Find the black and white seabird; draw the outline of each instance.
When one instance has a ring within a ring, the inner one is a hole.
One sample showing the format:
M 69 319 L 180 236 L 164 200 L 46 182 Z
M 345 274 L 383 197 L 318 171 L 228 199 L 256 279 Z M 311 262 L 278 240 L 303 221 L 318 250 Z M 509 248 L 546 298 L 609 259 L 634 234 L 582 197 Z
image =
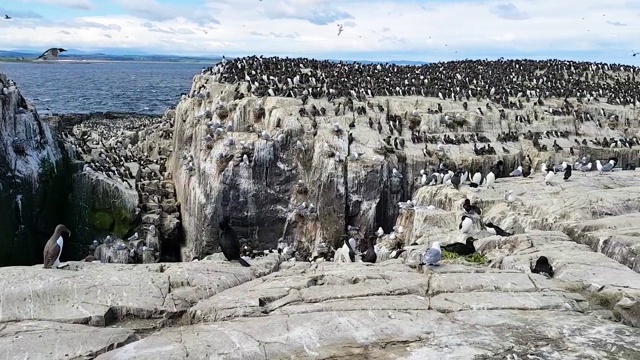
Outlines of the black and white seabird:
M 485 224 L 485 226 L 488 232 L 494 235 L 499 235 L 497 236 L 505 237 L 512 236 L 512 234 L 503 230 L 503 229 L 498 226 L 495 225 L 491 222 L 489 222 Z
M 537 260 L 535 266 L 531 268 L 531 272 L 534 273 L 542 273 L 547 274 L 550 278 L 553 277 L 554 273 L 553 269 L 549 262 L 548 258 L 544 256 L 540 256 Z
M 43 59 L 47 60 L 51 57 L 52 58 L 58 59 L 58 55 L 62 52 L 68 51 L 66 50 L 62 48 L 51 48 L 47 50 L 36 59 Z
M 44 268 L 51 268 L 52 266 L 57 268 L 60 264 L 60 257 L 63 247 L 64 240 L 61 233 L 66 232 L 70 237 L 71 233 L 65 225 L 60 224 L 56 226 L 53 234 L 47 242 L 44 248 L 43 254 L 44 264 Z

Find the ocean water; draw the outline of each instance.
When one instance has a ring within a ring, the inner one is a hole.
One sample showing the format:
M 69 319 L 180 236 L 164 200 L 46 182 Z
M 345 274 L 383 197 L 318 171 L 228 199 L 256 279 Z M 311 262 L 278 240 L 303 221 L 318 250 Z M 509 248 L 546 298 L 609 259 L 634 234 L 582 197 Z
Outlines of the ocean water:
M 21 93 L 35 104 L 39 112 L 44 113 L 48 110 L 54 113 L 81 113 L 115 111 L 120 112 L 132 112 L 148 114 L 161 114 L 169 107 L 175 106 L 179 102 L 181 94 L 189 91 L 194 76 L 204 67 L 212 65 L 207 63 L 122 62 L 54 63 L 0 63 L 0 73 L 4 73 L 16 82 Z

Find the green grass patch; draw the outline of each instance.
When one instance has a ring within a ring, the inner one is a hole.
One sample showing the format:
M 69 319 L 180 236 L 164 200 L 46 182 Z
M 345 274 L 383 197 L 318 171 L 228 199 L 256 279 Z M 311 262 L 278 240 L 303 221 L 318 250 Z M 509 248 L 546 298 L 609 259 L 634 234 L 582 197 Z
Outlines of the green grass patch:
M 442 258 L 446 260 L 449 260 L 456 259 L 460 258 L 468 262 L 469 262 L 482 265 L 487 263 L 488 262 L 486 258 L 483 254 L 477 253 L 477 252 L 473 254 L 465 256 L 459 256 L 458 254 L 446 251 L 447 250 L 442 250 Z

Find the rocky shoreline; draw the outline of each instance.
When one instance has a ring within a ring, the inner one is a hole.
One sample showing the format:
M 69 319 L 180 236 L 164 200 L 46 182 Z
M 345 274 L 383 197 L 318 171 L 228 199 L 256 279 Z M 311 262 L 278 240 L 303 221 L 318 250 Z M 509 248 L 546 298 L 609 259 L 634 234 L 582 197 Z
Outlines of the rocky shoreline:
M 0 299 L 0 359 L 24 355 L 34 359 L 95 358 L 99 360 L 177 358 L 279 359 L 283 358 L 354 359 L 510 359 L 534 357 L 546 359 L 639 359 L 636 339 L 640 337 L 640 237 L 637 232 L 640 184 L 635 171 L 620 170 L 638 164 L 640 112 L 633 98 L 551 96 L 558 70 L 577 86 L 588 81 L 613 83 L 638 71 L 583 63 L 554 63 L 519 82 L 548 96 L 509 95 L 479 77 L 473 66 L 494 66 L 502 72 L 514 64 L 506 62 L 458 65 L 437 64 L 435 88 L 400 84 L 405 68 L 395 69 L 397 89 L 368 89 L 350 96 L 348 86 L 326 78 L 326 89 L 315 85 L 329 65 L 293 59 L 290 80 L 258 76 L 271 60 L 263 58 L 261 67 L 245 81 L 232 79 L 221 63 L 196 76 L 190 93 L 162 117 L 96 114 L 48 117 L 45 123 L 58 135 L 70 179 L 67 202 L 81 211 L 65 219 L 79 245 L 75 260 L 91 254 L 97 261 L 68 261 L 66 270 L 42 269 L 41 265 L 0 268 L 0 288 L 8 289 Z M 459 225 L 463 199 L 470 199 L 482 209 L 482 221 L 474 222 L 471 232 L 482 261 L 472 262 L 462 257 L 444 259 L 438 267 L 419 266 L 421 254 L 435 241 L 446 244 L 461 240 Z M 365 240 L 382 227 L 378 242 L 388 251 L 400 245 L 405 251 L 395 260 L 385 253 L 375 264 L 325 261 L 328 249 L 340 250 L 346 235 Z M 284 251 L 250 259 L 251 268 L 226 261 L 218 251 L 218 219 L 227 214 L 243 244 L 257 251 L 278 247 Z M 428 186 L 441 163 L 486 175 L 500 159 L 503 165 L 493 186 L 471 187 L 467 180 L 457 190 L 445 184 Z M 590 162 L 616 157 L 618 166 L 610 173 L 576 170 L 566 183 L 559 172 L 553 185 L 545 185 L 541 164 L 579 163 L 584 156 Z M 446 94 L 447 82 L 459 82 L 476 75 L 473 97 Z M 539 256 L 548 256 L 556 273 L 551 277 L 531 273 L 531 265 Z M 507 237 L 491 235 L 483 224 L 491 222 L 515 234 Z M 531 167 L 528 178 L 507 176 L 516 166 Z M 603 85 L 603 94 L 613 95 L 614 87 Z M 518 201 L 504 201 L 510 189 Z M 3 129 L 15 118 L 4 116 Z M 308 96 L 325 90 L 329 96 Z M 423 97 L 406 92 L 427 91 Z M 356 71 L 378 71 L 374 66 Z

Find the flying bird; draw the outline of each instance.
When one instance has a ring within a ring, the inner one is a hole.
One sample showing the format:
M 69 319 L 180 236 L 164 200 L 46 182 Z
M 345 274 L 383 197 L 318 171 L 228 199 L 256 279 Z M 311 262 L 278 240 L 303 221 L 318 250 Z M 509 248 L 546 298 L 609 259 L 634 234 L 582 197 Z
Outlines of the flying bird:
M 639 54 L 640 54 L 640 52 L 634 52 L 632 49 L 632 56 L 634 57 Z M 4 17 L 7 18 L 9 17 Z
M 36 59 L 40 59 L 43 58 L 46 60 L 50 57 L 57 59 L 60 53 L 68 50 L 61 48 L 51 48 L 47 50 L 41 55 Z
M 343 25 L 341 24 L 337 24 L 338 28 L 338 35 L 337 33 L 338 37 L 343 31 Z
M 4 19 L 8 20 L 13 19 L 11 17 L 5 14 L 5 15 Z M 635 54 L 634 55 L 635 57 Z

